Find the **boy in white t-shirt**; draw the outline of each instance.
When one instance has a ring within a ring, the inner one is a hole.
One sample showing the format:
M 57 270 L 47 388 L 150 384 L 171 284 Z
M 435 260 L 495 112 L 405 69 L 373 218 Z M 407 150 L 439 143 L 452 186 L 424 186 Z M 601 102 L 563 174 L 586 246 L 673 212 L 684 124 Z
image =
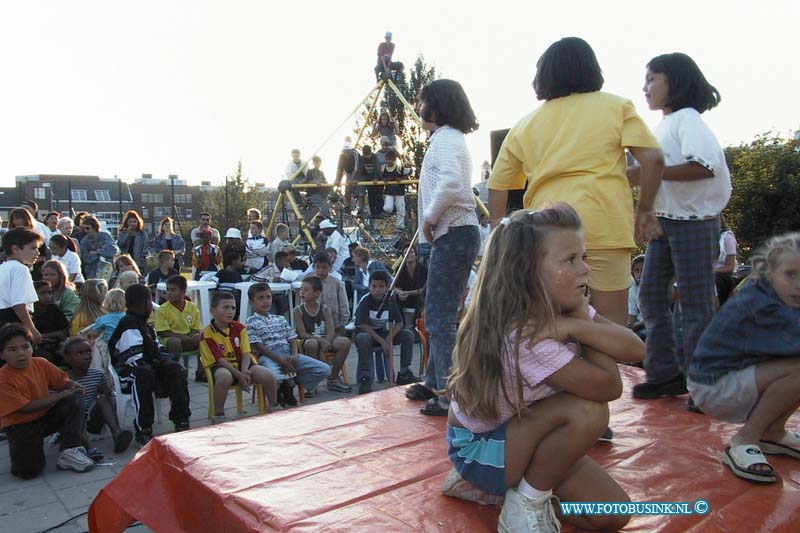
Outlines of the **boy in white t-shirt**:
M 35 262 L 39 255 L 38 249 L 41 244 L 41 237 L 36 233 L 26 228 L 19 227 L 8 231 L 2 236 L 3 250 L 9 259 L 0 265 L 0 322 L 19 322 L 30 332 L 35 344 L 39 344 L 42 340 L 42 336 L 35 326 L 31 317 L 33 310 L 33 304 L 38 301 L 38 296 L 33 284 L 30 269 Z
M 49 243 L 49 247 L 53 257 L 64 265 L 69 277 L 69 281 L 79 284 L 85 283 L 81 270 L 81 261 L 79 256 L 74 252 L 69 249 L 67 238 L 59 233 L 51 237 Z

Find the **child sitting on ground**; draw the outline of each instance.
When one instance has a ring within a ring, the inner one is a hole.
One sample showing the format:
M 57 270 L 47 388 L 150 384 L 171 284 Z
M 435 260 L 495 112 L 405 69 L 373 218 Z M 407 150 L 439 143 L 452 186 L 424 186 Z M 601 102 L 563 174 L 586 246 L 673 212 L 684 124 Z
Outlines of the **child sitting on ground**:
M 105 279 L 87 279 L 80 289 L 80 302 L 76 308 L 70 326 L 70 336 L 77 336 L 83 329 L 92 324 L 101 316 L 104 314 L 102 307 L 108 288 Z
M 164 301 L 164 297 L 159 295 L 157 301 L 157 285 L 162 282 L 166 282 L 170 278 L 180 273 L 174 268 L 175 258 L 174 252 L 170 250 L 162 250 L 158 255 L 158 267 L 149 273 L 146 282 L 147 286 L 150 287 L 153 300 L 160 304 Z
M 629 501 L 626 492 L 585 453 L 606 430 L 609 417 L 608 403 L 620 396 L 623 388 L 616 361 L 637 362 L 644 357 L 644 344 L 633 332 L 598 315 L 588 304 L 587 292 L 589 267 L 585 264 L 586 250 L 577 213 L 565 203 L 539 211 L 519 211 L 492 232 L 478 275 L 475 296 L 459 328 L 446 392 L 450 399 L 447 429 L 448 453 L 453 466 L 441 489 L 447 495 L 494 504 L 505 494 L 497 531 L 558 531 L 560 527 L 553 505 L 554 494 L 563 501 Z M 619 529 L 629 521 L 630 515 L 592 516 L 563 516 L 564 520 L 579 529 Z M 465 457 L 493 458 L 489 460 L 470 460 Z
M 285 246 L 292 244 L 289 239 L 289 227 L 284 224 L 280 223 L 275 226 L 275 239 L 268 245 L 268 254 L 270 262 L 274 262 L 276 253 L 283 250 Z
M 108 426 L 114 442 L 114 453 L 123 453 L 131 443 L 133 436 L 129 430 L 121 430 L 116 411 L 116 405 L 113 391 L 109 385 L 102 370 L 90 367 L 92 359 L 92 349 L 88 341 L 80 337 L 72 337 L 65 342 L 63 349 L 63 357 L 70 369 L 67 374 L 71 380 L 82 385 L 84 389 L 83 398 L 83 405 L 85 417 L 85 431 L 94 434 L 100 434 L 104 426 Z M 89 448 L 87 435 L 82 440 L 84 447 L 88 450 L 87 455 L 94 460 L 101 460 L 103 454 Z
M 3 251 L 7 258 L 0 266 L 0 322 L 21 322 L 30 332 L 34 343 L 40 342 L 42 337 L 40 332 L 36 328 L 31 317 L 34 302 L 38 299 L 31 275 L 30 270 L 39 255 L 38 249 L 42 238 L 36 233 L 26 228 L 19 227 L 8 230 L 2 237 Z
M 154 393 L 161 397 L 169 396 L 171 403 L 169 417 L 174 423 L 176 432 L 190 429 L 189 419 L 191 415 L 187 382 L 182 365 L 173 360 L 173 356 L 165 351 L 158 341 L 155 331 L 147 322 L 152 312 L 152 303 L 149 290 L 146 286 L 137 284 L 129 287 L 125 294 L 127 311 L 108 343 L 113 365 L 118 373 L 123 394 L 135 394 L 136 399 L 133 403 L 135 434 L 136 441 L 144 447 L 153 437 L 154 407 L 153 397 Z
M 302 303 L 293 310 L 295 322 L 299 336 L 302 341 L 302 351 L 312 357 L 325 361 L 325 354 L 334 356 L 331 372 L 327 384 L 327 390 L 338 392 L 351 392 L 352 388 L 339 377 L 342 368 L 348 355 L 351 343 L 346 337 L 336 336 L 330 309 L 319 302 L 322 290 L 322 281 L 314 275 L 302 279 L 299 295 Z
M 94 462 L 87 457 L 80 443 L 84 428 L 82 385 L 68 379 L 67 374 L 45 359 L 33 356 L 32 338 L 23 324 L 11 323 L 0 327 L 0 357 L 6 363 L 0 370 L 0 427 L 7 435 L 12 475 L 24 479 L 36 478 L 45 468 L 44 437 L 57 432 L 60 436 L 60 451 L 57 463 L 58 468 L 84 472 L 94 467 Z
M 751 257 L 753 275 L 737 293 L 722 306 L 699 340 L 698 346 L 690 362 L 687 386 L 696 405 L 706 414 L 717 419 L 743 425 L 730 440 L 721 460 L 739 477 L 756 482 L 776 482 L 775 472 L 763 454 L 778 454 L 800 459 L 800 434 L 786 430 L 786 423 L 800 405 L 800 233 L 790 233 L 770 240 Z
M 298 354 L 295 340 L 298 336 L 283 316 L 269 314 L 272 303 L 272 293 L 268 285 L 263 283 L 256 283 L 249 288 L 248 293 L 249 303 L 254 313 L 246 320 L 247 331 L 253 352 L 258 355 L 260 365 L 268 369 L 282 388 L 285 403 L 292 403 L 289 397 L 293 398 L 293 394 L 288 384 L 284 385 L 292 374 L 296 375 L 296 380 L 305 388 L 307 397 L 314 397 L 316 385 L 331 374 L 327 364 L 307 355 Z
M 213 377 L 215 413 L 213 423 L 220 423 L 226 421 L 224 407 L 230 385 L 237 385 L 245 392 L 249 392 L 251 384 L 261 384 L 268 401 L 267 409 L 269 413 L 277 402 L 275 379 L 269 371 L 257 365 L 251 365 L 251 349 L 247 332 L 244 325 L 234 320 L 237 304 L 232 294 L 225 292 L 216 292 L 211 299 L 211 308 L 212 320 L 210 325 L 203 329 L 200 335 L 199 352 L 203 367 L 209 369 Z
M 134 272 L 136 281 L 133 283 L 138 283 L 142 281 L 143 277 L 138 265 L 128 253 L 118 255 L 114 259 L 114 273 L 109 281 L 108 285 L 111 287 L 117 287 L 125 289 L 127 287 L 120 287 L 119 283 L 119 279 L 125 272 Z M 129 274 L 127 277 L 128 280 L 132 279 Z M 132 283 L 128 281 L 128 286 Z
M 413 355 L 413 334 L 404 327 L 403 315 L 393 298 L 386 295 L 390 284 L 389 274 L 384 270 L 376 270 L 370 275 L 369 293 L 362 298 L 358 305 L 356 312 L 355 323 L 359 330 L 355 339 L 358 355 L 359 394 L 364 394 L 372 391 L 371 353 L 373 348 L 379 346 L 383 349 L 384 357 L 393 357 L 392 352 L 389 347 L 389 338 L 401 346 L 401 368 L 395 380 L 398 385 L 410 384 L 419 381 L 410 368 Z M 390 330 L 389 323 L 393 323 Z
M 199 232 L 199 238 L 201 243 L 193 248 L 192 260 L 192 264 L 195 269 L 194 279 L 197 280 L 206 272 L 215 272 L 219 270 L 219 265 L 222 259 L 219 247 L 211 243 L 212 233 L 210 229 L 201 229 Z
M 319 252 L 314 259 L 314 275 L 320 279 L 323 287 L 320 302 L 331 310 L 332 317 L 335 329 L 336 335 L 343 336 L 347 336 L 345 328 L 350 318 L 350 307 L 348 298 L 342 281 L 336 278 L 331 275 L 331 267 L 332 263 L 328 255 L 323 252 Z
M 167 301 L 161 305 L 156 312 L 155 329 L 158 335 L 164 339 L 166 348 L 178 361 L 183 352 L 198 350 L 200 338 L 201 322 L 199 309 L 193 302 L 186 300 L 187 280 L 179 274 L 167 279 Z M 198 353 L 198 364 L 195 381 L 207 381 Z
M 69 330 L 69 323 L 63 313 L 53 301 L 53 289 L 48 281 L 35 281 L 34 285 L 39 299 L 34 305 L 33 320 L 37 329 L 42 335 L 42 341 L 35 347 L 34 355 L 45 358 L 57 366 L 63 365 L 63 361 L 60 355 L 61 344 L 66 340 Z

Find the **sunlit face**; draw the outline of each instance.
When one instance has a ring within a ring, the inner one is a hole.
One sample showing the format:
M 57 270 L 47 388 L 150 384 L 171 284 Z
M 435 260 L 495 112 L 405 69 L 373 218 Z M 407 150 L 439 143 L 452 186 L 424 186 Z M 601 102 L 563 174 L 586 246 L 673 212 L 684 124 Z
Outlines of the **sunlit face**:
M 31 229 L 33 228 L 30 224 L 29 226 L 29 222 L 26 218 L 14 216 L 11 220 L 11 224 L 14 228 L 19 227 L 25 227 Z
M 796 309 L 800 309 L 800 256 L 787 253 L 780 258 L 775 268 L 768 271 L 767 277 L 781 301 L 791 308 Z
M 329 273 L 331 269 L 331 265 L 317 261 L 314 265 L 314 271 L 316 276 L 323 280 L 327 278 Z
M 254 224 L 250 224 L 249 229 L 251 236 L 255 237 L 261 234 L 261 230 L 258 226 Z
M 47 268 L 43 268 L 41 272 L 42 280 L 49 282 L 52 287 L 55 287 L 59 286 L 59 278 L 58 274 L 55 269 L 48 266 Z
M 292 154 L 292 159 L 295 164 L 297 164 L 301 162 L 301 155 L 299 151 L 292 151 L 291 156 Z
M 173 230 L 173 225 L 171 220 L 166 220 L 162 225 L 162 231 L 166 233 L 171 233 L 175 230 Z
M 58 229 L 60 233 L 66 237 L 68 237 L 72 234 L 73 228 L 73 223 L 69 220 L 64 220 L 58 224 Z
M 92 358 L 92 349 L 88 342 L 79 342 L 71 346 L 69 352 L 64 352 L 65 360 L 70 367 L 81 370 L 86 370 L 90 367 Z
M 175 304 L 179 304 L 184 300 L 185 292 L 181 288 L 176 285 L 171 284 L 167 284 L 167 300 Z
M 126 262 L 120 261 L 118 264 L 118 271 L 120 274 L 126 272 L 130 271 L 134 271 L 134 268 L 132 264 Z
M 209 215 L 204 215 L 200 217 L 200 226 L 203 227 L 207 227 L 211 224 L 211 219 Z
M 383 298 L 387 291 L 388 287 L 386 283 L 382 280 L 372 280 L 369 285 L 369 290 L 370 294 L 374 299 L 379 300 Z
M 669 84 L 667 76 L 662 73 L 655 73 L 647 68 L 645 83 L 643 89 L 648 106 L 652 110 L 665 110 L 669 94 Z
M 12 251 L 17 250 L 15 258 L 22 263 L 29 266 L 33 265 L 39 257 L 39 249 L 38 251 L 39 241 L 34 241 L 18 248 L 16 245 L 12 246 Z
M 254 311 L 262 315 L 267 315 L 271 307 L 272 303 L 272 295 L 271 291 L 260 291 L 255 294 L 252 300 L 250 300 L 250 304 Z
M 19 336 L 10 338 L 0 355 L 10 367 L 17 369 L 24 369 L 28 367 L 33 353 L 33 348 L 30 342 L 23 336 Z
M 582 303 L 588 288 L 588 275 L 591 268 L 585 263 L 586 249 L 582 233 L 578 231 L 564 230 L 556 230 L 549 233 L 542 244 L 542 249 L 546 251 L 541 261 L 541 274 L 546 290 L 557 309 L 562 312 L 568 312 L 579 307 Z
M 319 294 L 313 288 L 310 283 L 302 282 L 299 292 L 301 301 L 306 302 L 315 302 L 318 298 Z
M 139 230 L 138 229 L 138 221 L 133 217 L 129 217 L 126 221 L 126 226 L 129 231 Z
M 57 229 L 58 217 L 57 215 L 51 215 L 47 217 L 46 222 L 48 227 L 51 231 L 55 231 Z
M 247 215 L 248 222 L 252 222 L 260 219 L 259 215 L 257 212 L 253 211 L 249 211 Z
M 220 300 L 216 306 L 211 308 L 211 313 L 216 325 L 220 327 L 227 327 L 234 319 L 237 307 L 235 299 L 226 299 Z

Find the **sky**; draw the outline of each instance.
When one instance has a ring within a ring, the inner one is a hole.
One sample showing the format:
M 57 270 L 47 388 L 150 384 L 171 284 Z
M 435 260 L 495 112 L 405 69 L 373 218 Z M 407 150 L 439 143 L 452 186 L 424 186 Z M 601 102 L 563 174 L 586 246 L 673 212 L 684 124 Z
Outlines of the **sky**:
M 642 93 L 645 63 L 653 56 L 677 50 L 691 55 L 722 96 L 721 105 L 703 116 L 723 146 L 739 144 L 770 130 L 787 136 L 800 127 L 797 27 L 800 22 L 800 1 L 747 2 L 743 1 L 597 2 L 468 1 L 338 2 L 307 0 L 302 2 L 170 0 L 134 2 L 31 0 L 0 3 L 0 186 L 10 186 L 18 174 L 79 174 L 132 180 L 146 173 L 158 178 L 174 174 L 194 185 L 206 180 L 218 185 L 241 161 L 246 179 L 275 186 L 295 146 L 307 157 L 332 136 L 319 152 L 329 179 L 335 172 L 335 158 L 354 123 L 335 129 L 374 86 L 375 49 L 387 30 L 394 33 L 395 58 L 410 66 L 419 53 L 443 76 L 462 83 L 482 126 L 467 137 L 477 180 L 480 164 L 489 158 L 489 131 L 509 127 L 538 104 L 531 86 L 537 59 L 552 42 L 566 36 L 582 36 L 594 49 L 605 75 L 605 90 L 631 98 L 647 124 L 654 128 L 661 116 L 647 109 Z

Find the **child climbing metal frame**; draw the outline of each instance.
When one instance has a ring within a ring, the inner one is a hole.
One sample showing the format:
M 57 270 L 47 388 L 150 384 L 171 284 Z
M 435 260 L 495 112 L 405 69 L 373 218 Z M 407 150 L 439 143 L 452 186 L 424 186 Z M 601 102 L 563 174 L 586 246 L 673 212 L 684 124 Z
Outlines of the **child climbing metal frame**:
M 421 124 L 422 122 L 415 110 L 402 94 L 392 79 L 385 79 L 378 82 L 372 89 L 313 153 L 293 174 L 279 184 L 279 194 L 264 235 L 271 236 L 279 212 L 283 209 L 283 201 L 288 201 L 297 218 L 300 229 L 299 235 L 295 238 L 294 244 L 300 239 L 300 235 L 305 235 L 312 249 L 316 251 L 316 244 L 311 234 L 309 227 L 290 190 L 299 190 L 319 187 L 319 184 L 293 184 L 292 181 L 302 173 L 314 156 L 334 137 L 341 127 L 355 115 L 364 103 L 372 99 L 364 122 L 352 147 L 357 147 L 369 123 L 369 118 L 373 113 L 387 84 L 395 94 L 414 120 Z M 341 187 L 354 186 L 386 185 L 391 183 L 382 181 L 365 181 L 363 182 L 355 182 L 339 186 L 341 195 Z M 356 223 L 374 246 L 381 250 L 381 248 L 360 221 L 356 219 Z M 476 202 L 480 210 L 488 216 L 488 210 L 476 195 Z M 403 180 L 402 184 L 417 184 L 419 180 Z M 396 184 L 399 182 L 390 182 Z

